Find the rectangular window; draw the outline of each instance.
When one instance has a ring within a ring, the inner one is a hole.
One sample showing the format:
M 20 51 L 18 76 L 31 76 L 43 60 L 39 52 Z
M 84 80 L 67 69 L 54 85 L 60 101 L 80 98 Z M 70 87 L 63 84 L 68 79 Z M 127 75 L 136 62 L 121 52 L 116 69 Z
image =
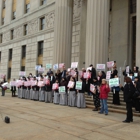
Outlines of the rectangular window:
M 29 13 L 30 9 L 30 3 L 28 4 L 26 4 L 25 9 L 25 13 Z
M 41 0 L 41 5 L 42 5 L 46 4 L 47 0 Z
M 21 66 L 21 71 L 25 71 L 25 66 Z
M 3 0 L 3 9 L 7 8 L 6 7 L 6 0 Z
M 12 59 L 12 49 L 9 49 L 9 61 L 13 60 Z
M 4 35 L 0 34 L 0 43 L 2 43 L 3 36 Z
M 14 30 L 11 30 L 11 40 L 15 39 L 14 38 Z
M 136 0 L 130 0 L 130 13 L 132 14 L 136 13 L 136 7 L 137 3 Z
M 26 57 L 26 46 L 22 46 L 22 59 Z
M 40 30 L 43 30 L 45 27 L 45 17 L 42 17 L 40 20 Z
M 13 9 L 12 13 L 13 11 L 13 20 L 16 19 L 16 4 L 17 0 L 13 0 L 13 7 L 12 7 Z
M 38 43 L 38 56 L 43 55 L 43 48 L 44 42 L 42 41 Z
M 26 25 L 28 24 L 24 25 L 24 35 L 27 35 L 28 33 L 28 25 Z
M 5 19 L 6 18 L 2 18 L 2 25 L 4 25 Z

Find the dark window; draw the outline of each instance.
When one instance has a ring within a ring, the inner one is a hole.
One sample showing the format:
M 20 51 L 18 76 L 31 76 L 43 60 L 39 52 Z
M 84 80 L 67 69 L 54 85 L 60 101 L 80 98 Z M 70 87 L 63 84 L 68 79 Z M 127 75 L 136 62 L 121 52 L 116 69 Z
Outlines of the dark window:
M 8 79 L 11 79 L 11 68 L 8 68 Z
M 6 1 L 7 0 L 3 1 L 3 9 L 7 8 L 6 7 Z
M 3 36 L 4 35 L 0 34 L 0 43 L 2 43 Z
M 26 9 L 25 8 L 25 13 L 29 13 L 30 9 L 30 3 L 25 5 L 27 6 L 25 7 Z
M 0 52 L 0 63 L 1 61 L 1 50 Z
M 13 60 L 12 59 L 12 49 L 9 49 L 9 61 Z
M 130 0 L 130 13 L 132 14 L 136 13 L 136 8 L 137 2 L 136 1 L 138 0 Z
M 26 46 L 22 46 L 22 59 L 26 57 Z
M 24 35 L 27 35 L 28 31 L 28 25 L 26 25 L 28 24 L 24 25 Z
M 45 18 L 44 17 L 40 19 L 40 30 L 43 30 L 45 27 Z
M 14 38 L 14 30 L 11 30 L 11 40 L 15 39 Z
M 14 11 L 13 14 L 13 20 L 16 19 L 16 11 Z
M 21 71 L 25 71 L 25 66 L 21 66 Z
M 4 25 L 5 19 L 6 18 L 2 18 L 2 25 Z
M 43 43 L 44 45 L 43 41 L 42 41 L 38 43 L 38 56 L 43 55 Z
M 46 4 L 47 0 L 41 0 L 41 5 L 42 5 Z

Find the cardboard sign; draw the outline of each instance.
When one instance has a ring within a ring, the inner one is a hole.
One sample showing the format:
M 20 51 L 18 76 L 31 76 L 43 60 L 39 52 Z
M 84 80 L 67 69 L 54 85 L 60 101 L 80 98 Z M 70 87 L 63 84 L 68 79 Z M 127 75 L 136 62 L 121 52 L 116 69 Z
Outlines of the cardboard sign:
M 61 69 L 64 68 L 65 64 L 64 63 L 60 63 L 62 64 L 59 64 L 59 68 Z
M 112 78 L 114 79 L 110 79 L 109 82 L 109 86 L 111 87 L 115 86 L 119 86 L 119 78 Z
M 77 68 L 78 66 L 78 62 L 72 62 L 71 64 L 71 68 Z
M 46 69 L 51 69 L 52 68 L 52 64 L 46 64 Z
M 104 71 L 105 69 L 105 64 L 97 64 L 96 67 L 97 71 Z
M 95 90 L 95 86 L 92 84 L 90 84 L 90 91 L 93 93 Z
M 45 68 L 44 67 L 40 67 L 39 69 L 38 67 L 38 72 L 40 73 L 44 73 L 45 72 Z
M 35 69 L 37 72 L 40 67 L 41 69 L 41 65 L 37 65 L 36 64 Z
M 127 66 L 126 69 L 126 73 L 129 74 L 129 66 Z
M 73 70 L 71 70 L 70 75 L 74 77 L 76 74 L 77 73 Z
M 54 64 L 53 66 L 53 70 L 57 70 L 58 68 L 58 64 Z
M 0 77 L 2 80 L 6 75 L 5 74 L 1 74 Z
M 92 67 L 89 67 L 85 70 L 88 71 L 88 70 L 92 71 Z
M 106 76 L 106 80 L 109 80 L 111 76 L 111 71 L 107 71 Z
M 52 87 L 53 90 L 57 90 L 59 88 L 59 84 L 58 83 L 54 83 Z
M 16 81 L 11 81 L 10 84 L 10 86 L 16 86 Z
M 31 86 L 36 86 L 37 82 L 38 81 L 32 81 L 31 79 L 30 84 L 31 82 Z
M 31 82 L 29 81 L 25 81 L 24 84 L 24 86 L 29 87 L 27 86 L 31 86 Z
M 90 79 L 91 77 L 91 73 L 87 72 L 86 71 L 83 75 L 84 79 Z
M 111 62 L 107 62 L 107 68 L 112 68 L 114 65 L 114 61 L 109 61 Z
M 19 74 L 19 76 L 26 76 L 26 72 L 24 71 L 20 71 Z
M 59 93 L 65 93 L 66 91 L 65 86 L 61 86 L 60 88 L 59 86 Z
M 78 90 L 82 90 L 82 82 L 81 81 L 77 81 L 76 84 L 76 89 Z
M 68 86 L 69 88 L 73 88 L 74 86 L 74 82 L 73 81 L 69 81 Z
M 44 82 L 43 81 L 39 81 L 38 84 L 39 88 L 40 87 L 44 86 Z

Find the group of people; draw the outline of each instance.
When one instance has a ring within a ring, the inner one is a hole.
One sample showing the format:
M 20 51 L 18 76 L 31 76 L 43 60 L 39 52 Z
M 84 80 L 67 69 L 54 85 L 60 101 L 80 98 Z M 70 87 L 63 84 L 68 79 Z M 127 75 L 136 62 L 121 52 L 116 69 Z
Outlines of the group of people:
M 94 68 L 92 64 L 90 65 L 91 69 L 90 70 L 82 69 L 83 74 L 87 71 L 91 74 L 89 78 L 83 78 L 85 77 L 80 75 L 77 69 L 78 68 L 74 69 L 75 73 L 75 75 L 71 75 L 71 72 L 66 70 L 64 66 L 62 71 L 59 70 L 54 74 L 52 70 L 50 69 L 47 73 L 46 75 L 39 74 L 36 76 L 34 76 L 30 73 L 28 77 L 22 77 L 21 76 L 19 80 L 24 81 L 22 85 L 18 86 L 17 93 L 18 93 L 18 97 L 24 99 L 29 99 L 37 101 L 43 101 L 41 102 L 51 103 L 68 106 L 73 107 L 84 108 L 86 107 L 85 96 L 85 92 L 87 92 L 89 96 L 93 96 L 93 100 L 95 108 L 94 107 L 93 111 L 99 111 L 100 114 L 103 114 L 108 115 L 108 107 L 107 102 L 108 94 L 111 90 L 113 94 L 113 101 L 112 103 L 116 105 L 120 105 L 120 102 L 119 93 L 121 89 L 124 93 L 124 101 L 126 102 L 127 116 L 125 121 L 122 122 L 132 122 L 133 120 L 133 116 L 132 107 L 135 107 L 136 111 L 140 113 L 140 107 L 138 95 L 140 91 L 140 90 L 139 72 L 137 66 L 136 68 L 135 66 L 133 71 L 129 70 L 129 77 L 128 74 L 125 69 L 123 72 L 125 78 L 124 79 L 126 84 L 124 86 L 120 85 L 116 87 L 116 86 L 110 88 L 107 82 L 106 77 L 106 73 L 103 71 L 98 72 L 98 74 L 96 73 L 96 69 Z M 117 78 L 118 73 L 117 69 L 116 64 L 115 62 L 111 73 L 111 78 Z M 61 86 L 65 87 L 65 91 L 60 93 L 58 88 L 54 89 L 53 88 L 53 84 L 58 84 L 60 88 Z M 37 83 L 33 86 L 25 86 L 24 83 L 26 81 L 30 81 L 30 80 L 34 81 Z M 80 89 L 76 89 L 76 81 L 81 81 L 82 83 L 82 88 Z M 16 87 L 11 86 L 12 96 L 15 96 Z M 96 87 L 92 93 L 90 89 L 90 84 L 92 84 Z M 75 83 L 72 87 L 68 87 L 68 84 L 70 81 Z M 38 85 L 39 81 L 43 81 L 43 85 L 41 86 Z M 130 78 L 130 76 L 135 76 L 134 78 Z M 44 79 L 47 79 L 47 82 L 44 82 Z M 131 81 L 134 80 L 134 82 Z M 136 75 L 137 72 L 137 77 Z M 135 94 L 135 99 L 134 97 Z

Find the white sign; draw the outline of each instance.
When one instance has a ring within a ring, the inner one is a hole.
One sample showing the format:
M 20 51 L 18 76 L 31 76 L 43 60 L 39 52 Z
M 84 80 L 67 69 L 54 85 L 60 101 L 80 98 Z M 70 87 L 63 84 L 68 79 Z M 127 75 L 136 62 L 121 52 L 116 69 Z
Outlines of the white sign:
M 37 65 L 36 64 L 35 69 L 37 72 L 40 67 L 41 69 L 41 65 Z
M 26 76 L 26 72 L 24 71 L 20 71 L 19 74 L 19 76 Z
M 72 62 L 71 64 L 71 68 L 77 68 L 78 66 L 78 62 Z
M 111 71 L 107 71 L 106 76 L 106 80 L 109 80 L 111 76 Z
M 108 68 L 112 68 L 114 65 L 114 61 L 109 61 L 111 62 L 107 62 L 107 66 Z
M 52 68 L 52 64 L 46 64 L 46 69 L 51 69 Z
M 39 73 L 44 73 L 45 72 L 45 68 L 44 67 L 40 67 L 38 70 Z
M 129 73 L 129 66 L 127 66 L 126 69 L 126 73 Z
M 104 72 L 105 68 L 105 64 L 97 64 L 96 67 L 97 71 L 99 71 L 103 70 Z
M 119 86 L 119 78 L 112 78 L 114 79 L 110 79 L 109 82 L 109 86 L 111 87 L 115 86 Z
M 53 66 L 53 70 L 57 70 L 58 68 L 58 64 L 54 64 Z
M 88 67 L 86 71 L 90 70 L 91 71 L 92 71 L 92 67 Z

